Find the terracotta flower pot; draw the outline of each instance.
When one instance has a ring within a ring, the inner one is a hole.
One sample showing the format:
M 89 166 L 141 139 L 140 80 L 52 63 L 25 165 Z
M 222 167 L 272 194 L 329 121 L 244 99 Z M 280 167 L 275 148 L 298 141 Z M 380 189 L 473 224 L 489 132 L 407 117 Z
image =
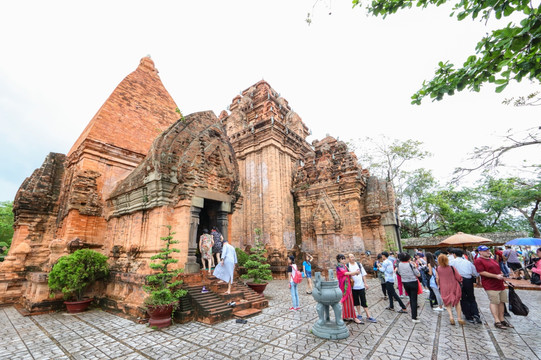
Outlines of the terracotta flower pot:
M 93 299 L 84 299 L 86 300 L 78 301 L 65 301 L 64 303 L 66 306 L 68 312 L 71 313 L 78 313 L 86 311 Z
M 246 284 L 253 290 L 262 296 L 263 296 L 263 292 L 265 289 L 268 283 L 264 283 L 260 284 L 248 282 Z
M 171 320 L 172 312 L 175 304 L 170 304 L 168 305 L 157 305 L 159 306 L 149 305 L 147 307 L 147 312 L 150 316 L 149 322 L 149 326 L 153 327 L 162 328 L 166 327 L 171 325 Z

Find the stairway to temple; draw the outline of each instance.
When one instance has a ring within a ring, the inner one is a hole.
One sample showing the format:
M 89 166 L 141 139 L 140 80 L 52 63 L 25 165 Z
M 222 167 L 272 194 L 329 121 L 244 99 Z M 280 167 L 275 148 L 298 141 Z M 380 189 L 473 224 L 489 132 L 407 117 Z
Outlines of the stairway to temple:
M 188 291 L 188 295 L 194 312 L 194 320 L 208 324 L 212 324 L 234 318 L 247 318 L 261 313 L 261 309 L 268 306 L 268 301 L 262 296 L 258 294 L 243 283 L 238 281 L 233 284 L 230 294 L 224 294 L 227 290 L 227 283 L 223 282 L 211 275 L 205 275 L 203 283 L 197 284 L 185 285 L 184 288 Z M 201 293 L 203 286 L 210 292 Z M 227 305 L 232 302 L 235 302 L 235 306 Z

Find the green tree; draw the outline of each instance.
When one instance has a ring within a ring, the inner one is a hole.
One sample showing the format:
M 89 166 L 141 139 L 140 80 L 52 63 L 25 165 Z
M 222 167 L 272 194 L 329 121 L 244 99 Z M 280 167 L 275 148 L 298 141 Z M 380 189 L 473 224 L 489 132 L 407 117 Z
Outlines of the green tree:
M 493 83 L 497 85 L 496 92 L 502 92 L 511 80 L 519 82 L 524 78 L 541 81 L 541 5 L 527 0 L 484 1 L 478 0 L 460 0 L 455 3 L 451 16 L 455 16 L 460 21 L 467 18 L 480 19 L 487 22 L 493 17 L 499 19 L 513 15 L 521 18 L 518 24 L 511 22 L 505 27 L 491 32 L 481 39 L 477 44 L 475 49 L 476 53 L 468 57 L 460 68 L 448 62 L 440 61 L 434 77 L 428 81 L 424 81 L 421 88 L 412 97 L 412 104 L 420 104 L 423 98 L 427 96 L 436 100 L 440 100 L 446 95 L 451 95 L 466 88 L 478 92 L 484 83 Z M 368 13 L 377 16 L 385 17 L 396 12 L 413 6 L 425 8 L 431 5 L 439 6 L 447 2 L 446 0 L 373 0 L 365 3 Z M 364 3 L 360 0 L 353 0 L 353 6 L 359 6 Z
M 378 139 L 367 137 L 362 139 L 350 140 L 348 144 L 352 150 L 356 152 L 357 156 L 362 167 L 369 169 L 371 174 L 383 178 L 388 179 L 392 184 L 397 196 L 398 202 L 400 203 L 403 191 L 407 183 L 410 174 L 406 168 L 413 162 L 421 160 L 432 155 L 422 148 L 423 142 L 409 139 L 404 141 L 396 139 L 390 139 L 382 134 Z
M 412 172 L 409 177 L 405 188 L 402 195 L 400 210 L 401 226 L 401 236 L 405 238 L 412 237 L 420 237 L 434 234 L 437 230 L 434 226 L 435 213 L 432 210 L 430 199 L 432 194 L 438 189 L 439 184 L 433 176 L 430 170 L 420 168 Z
M 485 182 L 486 190 L 490 197 L 488 201 L 489 206 L 501 212 L 512 209 L 518 211 L 526 220 L 535 238 L 541 238 L 540 228 L 541 220 L 539 209 L 541 202 L 541 177 L 534 179 L 521 179 L 516 177 L 501 179 L 495 179 L 488 176 Z
M 143 290 L 151 295 L 145 299 L 145 304 L 156 306 L 167 305 L 175 303 L 182 297 L 186 295 L 187 291 L 183 289 L 178 289 L 183 282 L 182 280 L 174 280 L 182 273 L 183 269 L 170 269 L 168 265 L 178 263 L 178 259 L 172 257 L 172 253 L 178 253 L 181 251 L 171 246 L 180 242 L 174 239 L 175 232 L 171 232 L 171 225 L 165 225 L 169 233 L 165 236 L 160 238 L 165 244 L 158 254 L 152 256 L 150 260 L 159 260 L 148 264 L 150 268 L 158 272 L 146 277 L 146 285 L 143 285 Z
M 13 235 L 13 226 L 14 222 L 13 209 L 13 202 L 9 201 L 0 202 L 0 241 L 5 243 L 9 246 L 11 243 Z

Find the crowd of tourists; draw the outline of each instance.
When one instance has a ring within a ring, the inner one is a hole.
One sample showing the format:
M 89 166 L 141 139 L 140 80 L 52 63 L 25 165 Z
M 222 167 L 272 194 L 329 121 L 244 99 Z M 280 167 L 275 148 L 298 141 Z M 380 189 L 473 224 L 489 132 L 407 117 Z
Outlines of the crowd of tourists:
M 482 324 L 474 291 L 475 286 L 484 288 L 489 301 L 489 306 L 496 328 L 505 329 L 514 327 L 505 319 L 508 296 L 503 279 L 510 277 L 521 279 L 525 276 L 530 277 L 532 282 L 539 281 L 541 273 L 541 248 L 519 252 L 508 245 L 505 250 L 497 247 L 493 255 L 487 246 L 481 245 L 470 253 L 464 253 L 463 249 L 453 248 L 424 253 L 414 248 L 413 257 L 406 252 L 398 253 L 384 251 L 378 255 L 372 269 L 380 281 L 383 300 L 388 300 L 387 310 L 410 315 L 413 323 L 419 323 L 418 314 L 419 303 L 418 296 L 424 293 L 428 294 L 428 301 L 434 312 L 447 311 L 450 324 Z M 344 320 L 364 324 L 363 311 L 367 322 L 378 322 L 369 312 L 366 294 L 368 287 L 366 279 L 367 273 L 362 264 L 351 254 L 337 254 L 336 274 L 342 295 L 342 316 Z M 210 234 L 205 229 L 200 239 L 200 246 L 203 264 L 208 266 L 208 272 L 216 262 L 214 275 L 229 285 L 226 293 L 230 293 L 234 274 L 234 268 L 237 261 L 235 249 L 223 237 L 215 227 Z M 312 265 L 313 257 L 306 253 L 301 272 L 297 267 L 294 256 L 287 256 L 288 266 L 287 271 L 292 302 L 291 311 L 298 311 L 300 307 L 298 291 L 299 285 L 295 278 L 298 272 L 307 280 L 306 293 L 312 294 Z M 399 306 L 395 310 L 395 301 Z
M 388 300 L 387 310 L 410 315 L 413 323 L 419 323 L 418 314 L 419 303 L 418 296 L 425 293 L 433 312 L 447 312 L 450 325 L 482 324 L 474 290 L 475 287 L 483 288 L 490 303 L 489 307 L 494 321 L 494 326 L 499 329 L 513 328 L 512 324 L 506 320 L 508 296 L 504 282 L 506 277 L 523 278 L 525 269 L 530 267 L 533 277 L 541 275 L 541 248 L 518 260 L 521 266 L 513 265 L 516 261 L 513 253 L 517 251 L 509 247 L 499 255 L 498 248 L 493 255 L 487 246 L 481 245 L 470 253 L 465 253 L 462 249 L 452 248 L 424 253 L 415 249 L 413 256 L 404 252 L 397 254 L 385 251 L 379 254 L 373 266 L 374 273 L 380 281 L 383 300 Z M 364 324 L 363 311 L 368 322 L 378 322 L 369 312 L 366 295 L 368 287 L 366 280 L 367 273 L 362 264 L 355 260 L 355 254 L 344 255 L 338 253 L 336 271 L 340 289 L 343 295 L 341 300 L 343 320 Z M 295 311 L 299 310 L 298 284 L 294 282 L 293 276 L 297 270 L 294 257 L 290 255 L 288 271 L 292 300 L 291 310 Z M 311 256 L 307 255 L 303 265 L 303 276 L 311 280 Z M 503 272 L 501 260 L 507 263 L 511 270 L 509 274 Z M 307 293 L 311 293 L 311 281 Z

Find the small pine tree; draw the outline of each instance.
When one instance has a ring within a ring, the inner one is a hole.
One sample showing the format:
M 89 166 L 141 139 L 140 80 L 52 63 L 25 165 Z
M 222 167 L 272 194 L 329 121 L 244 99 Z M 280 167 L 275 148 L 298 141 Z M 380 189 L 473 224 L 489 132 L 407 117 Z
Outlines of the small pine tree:
M 247 270 L 246 274 L 241 276 L 241 278 L 246 279 L 252 279 L 253 283 L 259 284 L 263 283 L 268 280 L 272 280 L 272 273 L 270 269 L 270 264 L 266 263 L 266 259 L 263 255 L 267 252 L 264 246 L 263 242 L 260 241 L 261 231 L 258 227 L 255 230 L 256 237 L 255 238 L 255 246 L 251 248 L 252 253 L 249 255 L 249 259 L 245 262 L 244 266 Z
M 186 295 L 187 291 L 177 288 L 182 284 L 182 280 L 173 281 L 173 279 L 182 273 L 183 269 L 178 269 L 174 270 L 168 269 L 168 265 L 178 263 L 178 259 L 171 258 L 171 253 L 179 253 L 180 249 L 172 248 L 171 245 L 178 243 L 178 240 L 173 240 L 173 235 L 176 233 L 171 231 L 171 225 L 165 225 L 168 230 L 168 235 L 159 239 L 165 242 L 165 247 L 160 249 L 159 253 L 151 257 L 151 260 L 161 260 L 158 262 L 149 264 L 150 268 L 160 272 L 147 276 L 146 283 L 142 288 L 151 295 L 145 299 L 145 304 L 155 306 L 168 305 L 176 302 L 182 297 Z

